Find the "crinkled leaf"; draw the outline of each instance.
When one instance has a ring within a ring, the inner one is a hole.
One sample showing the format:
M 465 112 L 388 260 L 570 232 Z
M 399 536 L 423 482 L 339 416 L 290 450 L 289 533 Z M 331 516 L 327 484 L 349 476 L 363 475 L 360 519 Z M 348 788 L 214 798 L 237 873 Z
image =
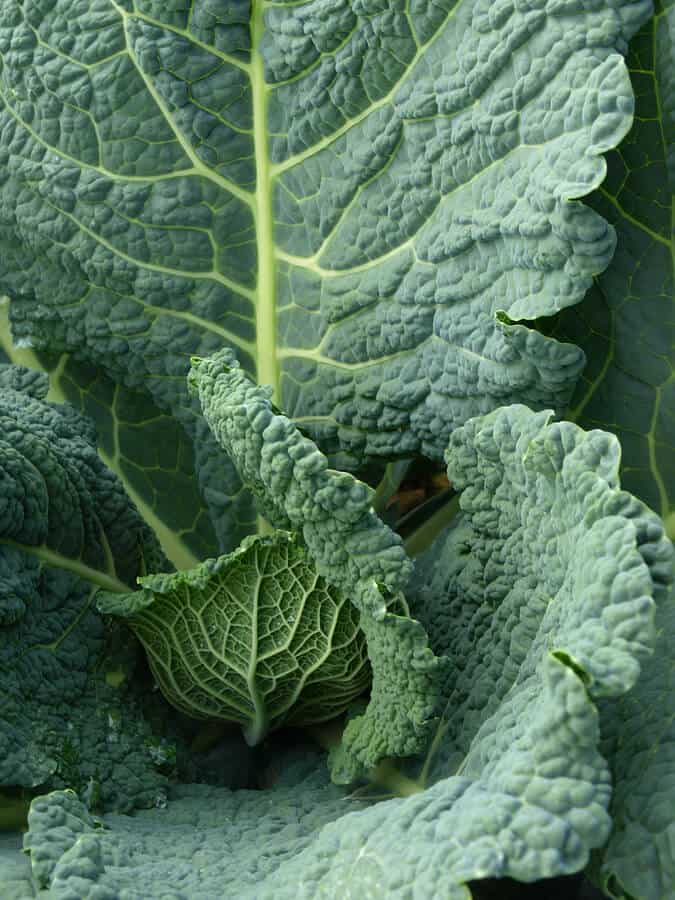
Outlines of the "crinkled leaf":
M 674 264 L 675 166 L 675 5 L 671 2 L 656 2 L 656 15 L 631 42 L 628 62 L 636 98 L 636 117 L 630 132 L 619 148 L 608 155 L 608 179 L 587 199 L 594 209 L 611 222 L 617 233 L 617 246 L 611 266 L 596 281 L 583 304 L 564 313 L 554 328 L 554 335 L 580 344 L 587 354 L 588 364 L 574 396 L 568 415 L 585 427 L 605 427 L 618 435 L 622 444 L 622 482 L 666 519 L 671 537 L 675 536 L 675 276 Z
M 479 841 L 466 849 L 467 864 L 483 866 L 483 875 L 530 880 L 579 870 L 609 835 L 610 772 L 599 748 L 597 701 L 622 695 L 633 686 L 654 642 L 652 595 L 661 596 L 671 577 L 672 550 L 657 516 L 631 495 L 618 489 L 619 447 L 617 439 L 605 432 L 585 432 L 571 423 L 549 424 L 549 415 L 514 406 L 468 423 L 453 436 L 448 454 L 448 477 L 461 492 L 462 517 L 419 562 L 409 597 L 411 610 L 426 626 L 434 652 L 451 658 L 445 683 L 446 711 L 421 771 L 420 781 L 435 787 L 471 781 L 472 805 L 452 814 L 455 828 L 480 835 L 490 849 L 481 859 Z M 521 833 L 522 845 L 513 840 L 513 826 L 522 817 L 530 823 Z
M 166 809 L 103 819 L 104 829 L 96 829 L 68 795 L 54 794 L 33 802 L 26 845 L 35 849 L 34 872 L 45 879 L 56 898 L 89 891 L 121 891 L 132 900 L 170 890 L 177 900 L 200 896 L 222 900 L 311 900 L 341 897 L 442 897 L 446 900 L 467 900 L 466 882 L 496 875 L 528 881 L 580 869 L 609 832 L 610 774 L 599 749 L 598 714 L 592 697 L 618 695 L 632 683 L 652 641 L 653 587 L 665 587 L 670 551 L 656 517 L 617 487 L 617 441 L 601 432 L 586 434 L 572 424 L 548 425 L 547 416 L 519 407 L 471 422 L 453 436 L 448 473 L 463 490 L 464 519 L 442 539 L 418 577 L 425 587 L 416 598 L 420 613 L 425 606 L 437 649 L 451 650 L 454 678 L 448 680 L 450 707 L 438 734 L 426 788 L 411 796 L 376 803 L 345 801 L 308 756 L 302 769 L 292 765 L 267 792 L 226 792 L 187 787 L 173 790 Z M 541 544 L 550 549 L 550 566 L 541 566 Z M 250 415 L 261 417 L 261 410 L 249 395 Z
M 232 791 L 207 785 L 172 786 L 167 807 L 134 815 L 93 818 L 79 800 L 67 792 L 56 792 L 33 801 L 24 846 L 29 852 L 33 876 L 40 886 L 49 886 L 49 896 L 57 900 L 71 896 L 86 897 L 92 891 L 105 898 L 120 896 L 134 900 L 170 895 L 174 900 L 254 898 L 267 877 L 273 879 L 286 860 L 308 845 L 323 825 L 345 812 L 344 791 L 329 783 L 324 759 L 304 751 L 302 759 L 279 759 L 283 775 L 268 791 Z M 351 803 L 349 809 L 360 808 L 362 804 Z
M 41 566 L 31 556 L 0 546 L 0 588 L 5 615 L 8 595 L 13 603 L 13 621 L 0 624 L 0 688 L 3 696 L 0 711 L 0 784 L 45 789 L 70 786 L 94 806 L 125 810 L 140 806 L 152 806 L 165 795 L 166 780 L 161 766 L 171 769 L 172 749 L 155 736 L 144 718 L 141 694 L 128 682 L 134 668 L 128 653 L 119 658 L 93 601 L 94 589 L 64 570 Z M 18 617 L 16 603 L 25 609 Z
M 656 2 L 656 16 L 632 39 L 628 61 L 636 97 L 636 118 L 627 139 L 608 158 L 608 179 L 589 199 L 593 207 L 612 222 L 619 236 L 614 260 L 579 307 L 564 314 L 554 332 L 581 344 L 588 356 L 588 367 L 573 399 L 571 415 L 583 425 L 609 427 L 622 442 L 622 482 L 664 517 L 671 539 L 675 534 L 675 297 L 673 226 L 675 187 L 675 3 Z M 601 705 L 602 728 L 615 786 L 611 809 L 615 827 L 606 851 L 595 859 L 593 874 L 613 896 L 641 900 L 664 900 L 675 897 L 675 737 L 672 724 L 674 716 L 675 624 L 672 595 L 657 611 L 658 639 L 654 657 L 646 662 L 638 684 L 624 699 Z
M 209 560 L 191 570 L 168 575 L 156 574 L 139 579 L 142 589 L 128 594 L 104 594 L 97 602 L 99 611 L 126 619 L 146 648 L 151 668 L 167 700 L 193 718 L 218 718 L 240 723 L 250 744 L 258 744 L 268 732 L 285 724 L 307 724 L 335 718 L 368 687 L 370 676 L 364 636 L 359 627 L 359 615 L 346 596 L 330 586 L 316 571 L 304 548 L 291 535 L 279 531 L 273 536 L 246 539 L 231 555 Z
M 3 365 L 0 369 L 0 483 L 2 495 L 0 510 L 0 542 L 10 541 L 35 553 L 58 554 L 74 566 L 78 563 L 130 584 L 144 565 L 153 569 L 166 563 L 154 536 L 127 497 L 119 480 L 104 464 L 97 454 L 95 427 L 71 406 L 44 402 L 48 389 L 47 374 L 23 368 Z
M 98 801 L 121 810 L 154 803 L 165 781 L 154 763 L 163 751 L 142 717 L 140 698 L 127 684 L 135 649 L 114 645 L 94 607 L 92 574 L 107 583 L 132 582 L 144 564 L 158 566 L 166 563 L 155 540 L 124 493 L 122 486 L 97 457 L 93 427 L 70 407 L 46 403 L 47 375 L 19 367 L 1 366 L 0 371 L 0 685 L 0 785 L 67 786 L 100 794 Z
M 116 382 L 143 388 L 189 427 L 192 413 L 183 387 L 189 356 L 231 346 L 260 383 L 273 383 L 280 404 L 332 452 L 342 448 L 348 458 L 422 452 L 440 457 L 452 429 L 469 417 L 513 400 L 562 409 L 580 370 L 583 354 L 519 324 L 577 303 L 612 256 L 614 234 L 603 219 L 576 200 L 598 186 L 605 172 L 602 153 L 615 146 L 630 126 L 633 98 L 620 51 L 651 11 L 649 0 L 607 0 L 595 3 L 440 0 L 434 3 L 370 0 L 214 4 L 208 0 L 25 3 L 0 2 L 0 289 L 11 297 L 14 334 L 42 349 L 75 351 Z M 222 497 L 207 496 L 215 519 L 223 521 Z M 198 463 L 208 444 L 195 430 Z
M 289 419 L 277 413 L 270 400 L 271 388 L 256 386 L 242 370 L 231 351 L 226 349 L 205 360 L 194 359 L 189 379 L 192 391 L 199 397 L 203 414 L 218 442 L 234 462 L 245 485 L 252 490 L 268 520 L 277 528 L 292 529 L 300 534 L 318 573 L 350 599 L 360 614 L 360 626 L 367 639 L 373 674 L 372 697 L 366 714 L 353 719 L 346 728 L 342 744 L 332 757 L 333 776 L 345 782 L 367 770 L 386 755 L 406 755 L 419 751 L 435 709 L 439 664 L 428 648 L 423 628 L 404 614 L 402 592 L 411 569 L 400 539 L 377 517 L 371 506 L 373 490 L 347 473 L 330 470 L 325 456 Z
M 608 894 L 621 900 L 674 900 L 675 891 L 675 593 L 671 592 L 657 607 L 657 640 L 653 657 L 644 662 L 639 680 L 634 689 L 618 701 L 603 703 L 600 708 L 604 750 L 610 760 L 614 787 L 612 800 L 613 832 L 608 845 L 594 867 L 594 874 Z
M 161 541 L 165 554 L 177 568 L 186 568 L 219 550 L 219 544 L 205 504 L 199 494 L 192 443 L 185 430 L 175 418 L 159 410 L 146 393 L 112 383 L 99 368 L 62 358 L 56 372 L 50 371 L 52 394 L 57 390 L 64 400 L 77 408 L 96 425 L 99 456 L 118 475 L 146 521 L 151 525 Z M 221 494 L 236 504 L 238 487 L 236 474 L 232 483 L 225 482 L 223 469 L 215 465 L 207 466 L 203 460 L 200 472 L 203 477 L 208 469 L 214 480 L 224 484 Z M 230 531 L 226 540 L 234 542 L 251 527 L 251 518 L 237 531 L 234 514 L 228 521 Z
M 20 347 L 13 343 L 9 325 L 7 300 L 0 298 L 0 360 L 49 373 L 49 401 L 71 404 L 96 425 L 98 451 L 106 466 L 118 475 L 126 491 L 160 540 L 165 553 L 177 568 L 189 568 L 205 557 L 235 546 L 239 540 L 253 529 L 255 517 L 250 496 L 242 487 L 232 466 L 222 462 L 222 455 L 209 439 L 203 422 L 193 416 L 186 430 L 177 419 L 157 408 L 148 393 L 111 381 L 100 366 L 85 363 L 68 354 L 37 353 L 24 341 Z M 193 442 L 187 431 L 194 433 L 204 431 L 204 439 L 199 444 L 199 464 L 195 464 Z M 199 484 L 221 512 L 212 520 L 207 503 L 200 495 Z

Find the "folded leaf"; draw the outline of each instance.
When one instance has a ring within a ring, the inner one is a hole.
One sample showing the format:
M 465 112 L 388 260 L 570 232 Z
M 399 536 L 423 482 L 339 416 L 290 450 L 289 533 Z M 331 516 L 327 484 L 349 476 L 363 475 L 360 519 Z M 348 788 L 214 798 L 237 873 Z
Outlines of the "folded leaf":
M 618 240 L 614 260 L 579 307 L 566 312 L 553 330 L 556 335 L 579 343 L 588 355 L 588 366 L 576 390 L 568 415 L 585 427 L 599 426 L 615 432 L 622 443 L 622 483 L 664 517 L 669 537 L 675 538 L 675 272 L 673 250 L 673 216 L 675 204 L 675 5 L 657 2 L 656 14 L 632 40 L 627 60 L 636 97 L 636 117 L 631 130 L 619 149 L 608 155 L 608 179 L 589 199 L 593 207 L 615 226 Z M 592 874 L 612 896 L 637 900 L 664 900 L 675 897 L 675 736 L 672 724 L 674 715 L 675 623 L 672 595 L 657 608 L 658 641 L 653 658 L 645 662 L 637 686 L 622 700 L 601 704 L 602 732 L 615 786 L 611 809 L 615 827 L 605 852 L 595 858 Z
M 346 0 L 291 3 L 127 0 L 73 5 L 72 0 L 37 3 L 3 0 L 0 4 L 0 292 L 10 295 L 14 335 L 41 349 L 73 351 L 117 382 L 149 390 L 161 410 L 169 410 L 189 427 L 192 415 L 182 382 L 192 354 L 207 355 L 224 346 L 236 348 L 246 369 L 274 387 L 278 401 L 330 451 L 342 450 L 348 459 L 417 452 L 440 458 L 451 430 L 471 416 L 512 401 L 563 409 L 584 361 L 581 352 L 519 324 L 577 303 L 611 258 L 615 236 L 605 220 L 575 200 L 597 187 L 606 172 L 601 154 L 616 145 L 630 127 L 633 99 L 620 51 L 651 11 L 649 0 L 606 0 L 596 3 L 441 0 L 432 4 Z M 228 516 L 221 496 L 207 496 L 224 538 Z M 210 459 L 203 437 L 192 427 L 198 458 Z
M 436 709 L 439 662 L 430 651 L 422 626 L 402 613 L 405 609 L 402 593 L 411 568 L 400 539 L 377 517 L 371 505 L 373 490 L 349 474 L 330 470 L 325 456 L 289 419 L 277 413 L 270 400 L 271 388 L 256 386 L 241 369 L 232 351 L 226 349 L 205 360 L 194 359 L 189 379 L 191 389 L 199 398 L 205 419 L 220 445 L 233 461 L 243 481 L 259 501 L 263 514 L 277 528 L 295 529 L 303 539 L 317 572 L 351 601 L 360 614 L 360 627 L 366 637 L 373 676 L 372 696 L 366 714 L 353 719 L 346 728 L 341 746 L 332 757 L 333 778 L 346 782 L 371 768 L 385 755 L 407 755 L 420 751 Z

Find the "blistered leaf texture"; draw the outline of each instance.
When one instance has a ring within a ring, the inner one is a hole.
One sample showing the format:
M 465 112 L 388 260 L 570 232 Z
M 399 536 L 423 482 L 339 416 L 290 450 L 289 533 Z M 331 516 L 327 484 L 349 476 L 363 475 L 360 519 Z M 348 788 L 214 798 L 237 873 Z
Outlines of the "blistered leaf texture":
M 399 537 L 376 516 L 371 503 L 373 490 L 350 474 L 329 469 L 327 458 L 291 420 L 278 412 L 270 399 L 270 387 L 256 385 L 242 369 L 232 351 L 225 350 L 206 359 L 194 359 L 188 381 L 192 391 L 199 399 L 205 419 L 221 447 L 231 456 L 242 478 L 254 493 L 263 514 L 275 527 L 296 529 L 300 532 L 312 555 L 331 581 L 345 590 L 351 589 L 353 603 L 365 613 L 381 618 L 389 599 L 404 589 L 412 567 Z
M 600 431 L 585 432 L 570 422 L 551 423 L 550 412 L 533 413 L 525 407 L 513 406 L 469 422 L 451 440 L 447 453 L 448 477 L 461 492 L 462 519 L 450 532 L 436 566 L 432 554 L 428 608 L 420 598 L 412 604 L 453 662 L 447 673 L 449 704 L 458 723 L 495 707 L 544 650 L 556 653 L 559 640 L 570 665 L 579 670 L 592 698 L 622 694 L 637 681 L 640 658 L 645 658 L 653 645 L 654 594 L 659 596 L 671 580 L 672 548 L 659 517 L 619 485 L 620 444 L 613 435 Z M 459 730 L 456 740 L 464 746 Z
M 49 896 L 61 900 L 69 896 L 86 897 L 90 891 L 104 898 L 118 896 L 138 900 L 169 895 L 178 900 L 254 897 L 267 876 L 273 876 L 290 856 L 298 853 L 311 842 L 323 825 L 345 812 L 345 793 L 329 782 L 324 760 L 308 752 L 303 759 L 279 760 L 283 775 L 269 790 L 234 792 L 210 785 L 173 786 L 167 807 L 148 811 L 148 815 L 92 817 L 72 793 L 56 792 L 36 799 L 32 806 L 24 846 L 29 852 L 34 890 L 49 887 Z M 364 804 L 351 802 L 349 809 L 360 809 Z M 28 872 L 23 884 L 32 881 Z
M 673 812 L 675 793 L 675 592 L 663 599 L 657 610 L 656 622 L 658 635 L 654 655 L 643 664 L 640 678 L 635 688 L 619 701 L 602 703 L 601 708 L 603 747 L 611 762 L 614 786 L 611 809 L 614 826 L 612 836 L 595 872 L 604 889 L 612 896 L 624 900 L 672 900 L 675 896 L 675 818 Z
M 166 809 L 103 818 L 104 829 L 96 829 L 82 804 L 62 792 L 38 798 L 32 805 L 25 845 L 30 851 L 34 876 L 58 900 L 95 890 L 105 897 L 123 893 L 125 900 L 161 897 L 169 891 L 175 900 L 254 900 L 275 900 L 362 897 L 404 899 L 412 897 L 466 900 L 470 895 L 463 882 L 495 873 L 509 874 L 509 855 L 520 858 L 519 873 L 530 879 L 559 866 L 559 860 L 580 866 L 584 848 L 563 815 L 550 814 L 516 795 L 498 797 L 495 786 L 506 774 L 496 771 L 491 785 L 483 785 L 468 777 L 454 777 L 410 798 L 390 800 L 371 806 L 348 800 L 321 775 L 322 759 L 313 766 L 293 767 L 269 791 L 230 791 L 198 785 L 172 788 Z M 563 808 L 565 794 L 579 803 L 574 823 L 604 824 L 602 804 L 610 790 L 606 779 L 594 795 L 584 781 L 594 774 L 595 753 L 590 749 L 597 737 L 597 722 L 577 677 L 564 666 L 552 660 L 552 693 L 545 695 L 556 711 L 558 728 L 539 764 L 551 753 L 567 754 L 575 747 L 579 778 L 562 779 L 561 790 L 548 805 Z M 552 719 L 540 703 L 531 715 L 544 737 Z
M 577 303 L 612 256 L 615 235 L 604 220 L 577 200 L 598 186 L 606 172 L 602 154 L 616 145 L 630 126 L 634 98 L 620 52 L 651 11 L 649 0 L 610 0 L 585 5 L 567 0 L 444 0 L 428 5 L 417 0 L 215 4 L 210 1 L 52 0 L 40 4 L 5 0 L 0 3 L 0 290 L 11 296 L 14 334 L 40 348 L 72 350 L 118 382 L 150 391 L 161 410 L 170 410 L 188 427 L 206 459 L 212 458 L 182 383 L 190 358 L 228 345 L 325 448 L 349 459 L 419 451 L 440 458 L 452 429 L 472 416 L 513 400 L 562 409 L 584 361 L 578 348 L 557 343 L 520 324 Z M 229 514 L 243 518 L 222 496 L 207 496 L 222 542 L 227 540 Z
M 0 671 L 0 785 L 71 787 L 83 792 L 90 789 L 107 808 L 130 809 L 137 805 L 153 805 L 166 780 L 157 771 L 152 752 L 163 752 L 143 718 L 139 696 L 129 688 L 127 677 L 133 667 L 134 648 L 115 644 L 93 604 L 94 587 L 85 576 L 97 571 L 107 578 L 132 582 L 145 563 L 154 567 L 166 563 L 157 544 L 113 475 L 97 457 L 93 427 L 72 408 L 46 403 L 47 375 L 19 367 L 1 366 L 0 371 Z
M 438 650 L 450 651 L 453 675 L 446 683 L 449 702 L 418 784 L 418 793 L 377 803 L 353 798 L 348 805 L 322 773 L 322 761 L 305 757 L 303 769 L 280 758 L 280 781 L 267 792 L 204 791 L 199 785 L 172 790 L 166 810 L 103 818 L 106 829 L 96 829 L 85 809 L 61 792 L 33 801 L 26 840 L 35 876 L 58 898 L 91 890 L 121 892 L 130 900 L 163 895 L 169 888 L 175 898 L 280 900 L 355 897 L 468 899 L 467 881 L 506 876 L 527 881 L 578 871 L 610 832 L 611 772 L 599 750 L 600 730 L 595 698 L 621 696 L 634 681 L 653 640 L 653 595 L 665 592 L 671 550 L 656 516 L 617 487 L 618 444 L 610 434 L 584 432 L 572 424 L 549 424 L 549 417 L 518 406 L 472 422 L 456 432 L 448 455 L 449 473 L 462 492 L 463 520 L 443 538 L 419 571 L 420 597 L 408 589 L 416 609 L 425 603 L 430 632 Z M 542 566 L 537 541 L 550 547 L 549 566 Z
M 158 409 L 147 393 L 111 382 L 100 368 L 61 357 L 57 369 L 50 368 L 50 387 L 95 424 L 98 438 L 98 451 L 104 461 L 118 476 L 144 518 L 160 538 L 164 552 L 177 568 L 185 568 L 217 552 L 219 545 L 206 504 L 200 495 L 192 442 L 179 422 L 169 414 Z M 236 505 L 238 485 L 236 476 L 227 482 L 223 468 L 212 460 L 212 465 L 201 464 L 199 471 L 202 477 L 209 472 L 222 486 L 230 501 Z M 234 511 L 229 520 L 235 523 L 235 534 L 250 528 L 250 521 L 235 522 Z
M 297 530 L 318 573 L 350 600 L 360 615 L 360 626 L 366 637 L 373 676 L 373 688 L 367 713 L 352 720 L 332 761 L 334 778 L 345 782 L 369 769 L 385 755 L 407 755 L 420 751 L 436 706 L 439 664 L 428 647 L 423 627 L 406 615 L 402 592 L 412 568 L 399 537 L 376 516 L 371 505 L 373 490 L 347 473 L 330 470 L 325 455 L 286 417 L 278 413 L 270 398 L 271 388 L 257 386 L 241 368 L 231 350 L 226 349 L 207 359 L 194 359 L 189 378 L 190 389 L 199 399 L 203 414 L 218 443 L 234 462 L 244 483 L 254 493 L 268 522 L 276 527 Z
M 329 720 L 340 714 L 368 687 L 370 676 L 365 641 L 355 606 L 317 574 L 306 552 L 288 533 L 278 532 L 274 536 L 246 539 L 232 555 L 206 561 L 194 569 L 169 575 L 157 574 L 140 578 L 141 590 L 126 594 L 105 594 L 96 604 L 102 613 L 124 617 L 145 646 L 151 668 L 167 700 L 193 718 L 217 718 L 240 723 L 250 744 L 258 744 L 269 731 L 284 724 L 306 724 Z
M 161 763 L 168 763 L 172 750 L 155 736 L 144 718 L 140 693 L 130 686 L 128 678 L 133 670 L 131 649 L 119 657 L 110 646 L 110 636 L 95 608 L 92 588 L 63 570 L 40 566 L 31 557 L 6 548 L 0 548 L 0 600 L 5 619 L 0 621 L 0 685 L 3 699 L 0 714 L 0 785 L 47 789 L 70 787 L 97 806 L 127 811 L 138 806 L 153 806 L 165 796 L 166 777 L 161 773 Z M 25 610 L 18 616 L 18 605 Z
M 620 147 L 608 156 L 608 180 L 590 199 L 592 206 L 615 225 L 618 240 L 614 260 L 578 309 L 565 313 L 554 333 L 579 342 L 588 355 L 588 365 L 573 399 L 570 414 L 584 426 L 598 425 L 612 430 L 622 440 L 622 483 L 663 516 L 671 539 L 675 534 L 675 300 L 673 215 L 675 188 L 675 5 L 671 2 L 655 3 L 655 16 L 631 41 L 628 63 L 636 96 L 636 117 L 630 133 Z M 619 701 L 602 704 L 602 729 L 616 787 L 611 807 L 615 828 L 604 855 L 596 859 L 592 874 L 612 896 L 637 900 L 658 900 L 675 897 L 675 739 L 672 722 L 674 717 L 675 623 L 672 594 L 657 610 L 658 639 L 654 656 L 643 664 L 643 672 L 634 690 Z
M 48 400 L 55 402 L 67 402 L 95 424 L 98 452 L 105 463 L 121 480 L 127 493 L 158 537 L 167 556 L 176 568 L 188 568 L 220 549 L 206 503 L 199 491 L 192 441 L 176 419 L 159 410 L 145 391 L 136 390 L 112 382 L 100 367 L 76 361 L 70 356 L 34 352 L 32 348 L 13 344 L 8 317 L 8 301 L 0 299 L 0 362 L 20 365 L 47 373 L 49 377 Z M 238 480 L 235 473 L 230 484 L 223 485 L 219 495 L 237 505 Z M 252 529 L 250 521 L 236 523 L 235 534 Z M 202 464 L 198 471 L 204 477 L 209 467 Z M 218 477 L 222 478 L 222 466 L 217 466 Z
M 97 454 L 95 427 L 71 406 L 44 402 L 48 389 L 47 374 L 20 367 L 0 365 L 0 483 L 2 498 L 0 509 L 0 539 L 37 551 L 44 549 L 132 584 L 144 561 L 150 569 L 163 565 L 165 561 L 155 538 L 127 497 L 119 480 L 103 463 Z

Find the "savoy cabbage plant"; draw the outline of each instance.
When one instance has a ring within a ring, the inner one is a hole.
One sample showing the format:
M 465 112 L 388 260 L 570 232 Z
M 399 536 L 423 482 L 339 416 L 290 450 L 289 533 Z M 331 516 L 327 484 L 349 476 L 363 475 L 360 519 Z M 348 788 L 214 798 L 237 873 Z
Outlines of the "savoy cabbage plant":
M 62 898 L 482 898 L 494 878 L 501 898 L 516 884 L 584 873 L 607 895 L 628 900 L 675 898 L 675 733 L 672 726 L 675 661 L 673 370 L 674 3 L 643 0 L 239 0 L 0 0 L 0 454 L 0 829 L 0 896 Z M 447 487 L 406 515 L 404 503 L 420 470 Z

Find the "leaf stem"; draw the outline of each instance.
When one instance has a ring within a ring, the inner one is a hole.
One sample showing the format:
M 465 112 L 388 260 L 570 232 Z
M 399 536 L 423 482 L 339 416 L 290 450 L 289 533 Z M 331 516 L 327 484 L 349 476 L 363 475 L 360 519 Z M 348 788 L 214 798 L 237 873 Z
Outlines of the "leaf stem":
M 395 797 L 408 797 L 422 792 L 424 788 L 416 781 L 406 776 L 397 769 L 393 761 L 389 759 L 385 759 L 377 765 L 371 774 L 370 778 L 373 783 L 384 788 Z
M 257 379 L 259 384 L 270 384 L 273 389 L 273 400 L 279 401 L 279 376 L 276 349 L 276 287 L 272 199 L 272 184 L 269 155 L 269 140 L 267 122 L 267 98 L 268 90 L 265 80 L 263 60 L 260 45 L 264 32 L 264 0 L 253 0 L 252 21 L 251 87 L 253 110 L 253 130 L 256 170 L 255 205 L 254 210 L 256 230 L 258 262 L 256 291 Z
M 384 511 L 390 499 L 398 489 L 404 478 L 410 466 L 412 460 L 407 459 L 392 462 L 387 465 L 383 476 L 375 491 L 372 502 L 373 509 L 379 514 Z
M 460 494 L 454 494 L 447 503 L 443 505 L 420 526 L 407 537 L 404 542 L 404 547 L 409 557 L 414 558 L 429 548 L 438 535 L 450 524 L 457 514 L 460 508 Z

